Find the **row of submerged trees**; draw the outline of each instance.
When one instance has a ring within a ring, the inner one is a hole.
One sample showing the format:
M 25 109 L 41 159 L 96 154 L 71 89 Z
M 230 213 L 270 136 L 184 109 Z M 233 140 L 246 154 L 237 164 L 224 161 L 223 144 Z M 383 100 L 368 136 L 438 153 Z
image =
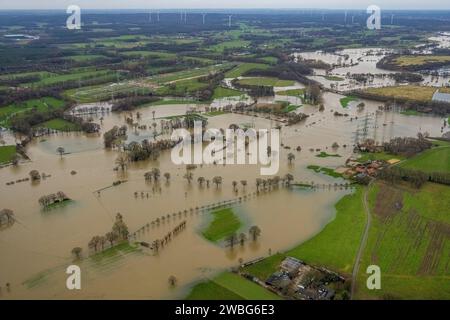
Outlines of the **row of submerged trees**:
M 41 206 L 45 208 L 46 208 L 53 204 L 63 202 L 70 199 L 64 192 L 60 191 L 55 194 L 51 194 L 40 197 L 38 201 Z
M 96 254 L 99 250 L 102 251 L 105 249 L 105 245 L 109 242 L 109 247 L 113 247 L 117 243 L 123 241 L 128 241 L 129 232 L 126 224 L 123 219 L 123 216 L 119 213 L 117 213 L 115 219 L 113 226 L 111 231 L 107 232 L 104 236 L 95 236 L 89 241 L 88 245 L 89 249 L 94 251 Z M 72 248 L 72 254 L 77 258 L 81 258 L 82 249 L 80 247 Z
M 239 235 L 236 233 L 232 233 L 232 234 L 227 237 L 226 237 L 225 241 L 226 245 L 233 249 L 235 245 L 239 244 L 244 247 L 245 242 L 249 239 L 245 233 L 240 233 Z M 250 228 L 248 232 L 251 239 L 255 242 L 261 234 L 261 229 L 257 226 L 256 225 L 251 227 Z

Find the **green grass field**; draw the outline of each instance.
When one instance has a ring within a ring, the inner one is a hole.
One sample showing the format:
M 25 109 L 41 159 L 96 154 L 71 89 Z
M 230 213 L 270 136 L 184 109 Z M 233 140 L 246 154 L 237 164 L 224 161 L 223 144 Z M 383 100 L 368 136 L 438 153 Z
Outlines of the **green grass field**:
M 303 97 L 304 93 L 304 90 L 302 89 L 292 89 L 288 90 L 280 91 L 276 92 L 277 95 L 292 96 L 298 96 Z
M 245 85 L 258 85 L 265 86 L 282 87 L 291 86 L 295 84 L 296 83 L 292 80 L 281 80 L 276 78 L 268 77 L 255 77 L 251 78 L 248 78 L 239 80 L 239 83 Z
M 281 298 L 275 294 L 256 284 L 236 274 L 229 272 L 225 272 L 220 274 L 216 277 L 206 282 L 203 282 L 195 286 L 187 297 L 188 300 L 281 300 Z
M 231 49 L 236 48 L 241 49 L 249 45 L 250 43 L 250 41 L 235 39 L 237 40 L 224 41 L 218 44 L 211 46 L 210 49 L 211 50 L 219 52 L 223 52 L 226 49 Z
M 238 231 L 241 226 L 241 223 L 237 216 L 234 213 L 232 209 L 228 208 L 210 213 L 213 217 L 212 221 L 209 225 L 202 233 L 205 238 L 211 241 L 216 242 L 225 238 L 235 232 Z
M 77 124 L 67 121 L 63 119 L 57 118 L 58 119 L 53 119 L 39 124 L 35 127 L 54 129 L 52 130 L 67 131 L 80 131 L 81 127 Z
M 44 112 L 53 109 L 58 109 L 64 107 L 64 101 L 51 97 L 44 97 L 44 98 L 28 100 L 17 104 L 12 104 L 4 107 L 0 107 L 0 124 L 5 125 L 3 126 L 8 126 L 8 119 L 12 116 L 35 108 L 39 111 Z
M 301 105 L 293 105 L 291 104 L 287 106 L 282 110 L 282 112 L 287 113 L 294 111 L 303 106 Z
M 341 81 L 345 80 L 344 78 L 337 76 L 323 76 L 326 80 L 333 81 Z
M 176 54 L 167 52 L 157 51 L 140 51 L 137 50 L 133 51 L 127 51 L 120 53 L 128 57 L 135 58 L 139 58 L 143 57 L 148 58 L 146 57 L 159 58 L 176 58 Z
M 278 270 L 281 263 L 286 257 L 287 254 L 279 253 L 274 255 L 273 255 L 262 260 L 256 263 L 250 265 L 243 268 L 243 271 L 254 276 L 263 281 L 264 281 L 275 272 Z
M 450 186 L 427 183 L 420 189 L 413 189 L 405 185 L 398 185 L 394 186 L 379 182 L 370 190 L 369 199 L 373 219 L 360 270 L 357 297 L 383 299 L 393 298 L 412 299 L 450 299 L 450 275 L 449 271 L 450 257 L 450 216 L 447 209 L 450 208 Z M 371 263 L 379 266 L 381 270 L 381 290 L 368 290 L 365 285 L 365 270 Z
M 358 98 L 352 96 L 348 96 L 340 99 L 340 103 L 343 108 L 347 108 L 350 102 L 355 101 L 359 100 L 358 99 Z
M 241 76 L 248 71 L 253 70 L 264 70 L 269 68 L 269 65 L 258 63 L 244 63 L 239 65 L 233 69 L 225 73 L 225 78 L 236 78 L 240 76 Z
M 186 79 L 188 80 L 184 80 L 178 81 L 168 86 L 163 86 L 156 89 L 156 93 L 159 95 L 167 96 L 168 95 L 182 95 L 188 93 L 190 93 L 206 88 L 209 84 L 198 81 L 198 79 Z
M 330 154 L 326 152 L 323 151 L 318 154 L 316 154 L 316 157 L 322 158 L 333 157 L 342 157 L 338 154 Z
M 226 63 L 218 66 L 210 66 L 184 70 L 176 72 L 157 75 L 150 78 L 149 77 L 150 81 L 154 82 L 158 84 L 166 84 L 170 82 L 173 82 L 196 77 L 205 76 L 212 72 L 215 72 L 235 65 L 231 63 Z
M 65 82 L 70 81 L 76 81 L 80 80 L 101 78 L 103 77 L 116 75 L 112 71 L 108 70 L 102 70 L 98 71 L 92 70 L 81 72 L 74 72 L 66 74 L 62 74 L 48 77 L 41 78 L 38 82 L 29 83 L 33 86 L 43 87 Z
M 343 175 L 339 173 L 334 171 L 333 169 L 325 167 L 321 167 L 316 165 L 308 165 L 307 168 L 316 172 L 317 173 L 322 173 L 329 176 L 336 178 L 341 178 L 342 176 Z
M 109 83 L 101 85 L 92 86 L 88 86 L 76 89 L 71 89 L 64 92 L 65 95 L 72 99 L 76 100 L 77 102 L 84 103 L 95 102 L 110 99 L 114 95 L 121 93 L 126 93 L 135 92 L 143 94 L 151 92 L 152 91 L 148 88 L 140 86 L 129 81 L 118 83 Z
M 0 164 L 8 163 L 11 162 L 16 153 L 16 146 L 12 146 L 11 145 L 7 146 L 0 146 Z
M 244 93 L 237 90 L 226 88 L 220 86 L 216 88 L 215 88 L 212 99 L 217 99 L 227 97 L 236 96 L 240 96 L 244 94 Z
M 99 55 L 87 54 L 85 55 L 77 55 L 69 56 L 65 57 L 65 59 L 70 60 L 77 62 L 96 61 L 94 60 L 106 59 L 106 57 L 102 55 Z
M 45 78 L 48 77 L 53 76 L 56 74 L 45 71 L 36 71 L 34 72 L 25 72 L 8 74 L 0 75 L 0 79 L 2 80 L 13 79 L 20 79 L 26 77 L 33 76 L 37 76 L 41 78 Z
M 343 197 L 343 198 L 335 204 L 336 214 L 335 219 L 325 226 L 323 230 L 316 236 L 302 244 L 288 251 L 286 255 L 291 256 L 312 264 L 326 266 L 340 272 L 347 274 L 351 273 L 355 258 L 366 221 L 366 217 L 362 201 L 363 191 L 363 187 L 358 187 L 354 193 Z
M 447 143 L 447 146 L 443 146 L 437 147 L 427 150 L 400 164 L 399 166 L 407 169 L 411 169 L 423 171 L 428 173 L 433 172 L 443 172 L 450 173 L 450 143 Z

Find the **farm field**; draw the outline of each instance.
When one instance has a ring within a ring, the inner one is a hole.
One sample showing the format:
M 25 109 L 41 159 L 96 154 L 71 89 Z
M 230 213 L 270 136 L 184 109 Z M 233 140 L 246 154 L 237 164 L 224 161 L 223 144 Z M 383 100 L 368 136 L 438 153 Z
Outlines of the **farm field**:
M 130 81 L 123 81 L 125 82 L 113 83 L 108 83 L 103 85 L 89 86 L 84 87 L 77 89 L 71 89 L 64 92 L 65 95 L 81 103 L 86 103 L 107 100 L 113 97 L 118 94 L 139 92 L 140 93 L 147 93 L 152 92 L 150 88 L 143 85 L 138 85 L 137 83 Z
M 444 143 L 444 145 L 427 150 L 411 158 L 407 161 L 400 164 L 399 166 L 408 169 L 423 171 L 428 173 L 435 172 L 443 172 L 450 173 L 450 143 Z
M 90 80 L 95 79 L 110 77 L 115 77 L 116 76 L 114 72 L 107 70 L 103 70 L 99 71 L 76 72 L 51 76 L 43 78 L 37 82 L 32 82 L 26 86 L 36 86 L 41 87 L 53 85 L 70 81 L 74 81 L 90 79 Z
M 186 80 L 192 78 L 199 77 L 207 75 L 211 72 L 215 72 L 219 70 L 227 68 L 232 66 L 232 64 L 221 64 L 223 65 L 205 67 L 185 70 L 177 72 L 158 75 L 149 78 L 149 80 L 158 84 L 165 84 L 182 80 Z
M 275 294 L 252 282 L 236 274 L 229 272 L 225 272 L 208 281 L 198 284 L 194 287 L 192 291 L 187 297 L 188 300 L 264 300 L 278 300 L 282 299 Z
M 255 85 L 266 86 L 281 87 L 285 87 L 294 85 L 294 81 L 290 80 L 281 80 L 276 78 L 266 77 L 254 77 L 252 78 L 247 78 L 239 80 L 239 83 L 245 85 Z
M 14 104 L 3 107 L 0 107 L 0 123 L 7 126 L 8 124 L 7 120 L 12 116 L 35 108 L 39 111 L 43 112 L 49 110 L 62 108 L 64 106 L 64 102 L 55 98 L 51 97 L 45 97 L 40 99 L 34 99 L 28 100 L 18 104 Z
M 63 119 L 57 118 L 58 119 L 53 119 L 42 123 L 36 126 L 37 127 L 43 128 L 47 128 L 60 131 L 79 131 L 81 130 L 80 126 L 74 123 L 67 121 Z
M 365 92 L 385 97 L 394 98 L 398 98 L 415 100 L 422 101 L 431 101 L 433 95 L 437 90 L 435 87 L 411 85 L 407 85 L 403 86 L 397 86 L 378 88 L 370 88 L 365 90 Z
M 241 76 L 245 73 L 251 70 L 264 70 L 269 68 L 269 65 L 258 63 L 244 63 L 239 65 L 233 69 L 225 73 L 225 77 L 228 78 L 236 78 Z
M 213 99 L 217 99 L 226 97 L 239 96 L 243 95 L 244 93 L 237 90 L 227 88 L 223 87 L 217 87 L 214 91 L 213 95 Z
M 298 96 L 302 97 L 304 94 L 304 90 L 302 89 L 288 89 L 290 90 L 286 90 L 278 91 L 276 93 L 277 95 L 294 96 Z
M 449 62 L 450 64 L 450 56 L 448 55 L 415 55 L 417 56 L 409 55 L 403 55 L 405 56 L 400 56 L 395 59 L 394 62 L 398 65 L 400 66 L 423 65 L 430 62 Z
M 370 190 L 369 199 L 373 221 L 369 233 L 368 243 L 364 252 L 357 296 L 361 298 L 399 298 L 416 299 L 420 298 L 437 299 L 448 299 L 450 295 L 447 284 L 449 279 L 450 221 L 450 217 L 446 208 L 450 208 L 450 187 L 436 184 L 428 183 L 418 190 L 399 185 L 393 186 L 380 182 Z M 367 290 L 362 279 L 364 270 L 372 263 L 380 266 L 382 274 L 382 290 Z

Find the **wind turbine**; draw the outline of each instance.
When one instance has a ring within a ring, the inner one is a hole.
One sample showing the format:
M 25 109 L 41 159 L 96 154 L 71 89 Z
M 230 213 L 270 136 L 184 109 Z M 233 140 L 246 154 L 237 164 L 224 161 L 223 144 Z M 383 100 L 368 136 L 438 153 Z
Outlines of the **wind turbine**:
M 206 13 L 202 13 L 202 17 L 203 25 L 205 24 L 205 19 Z
M 229 15 L 229 27 L 231 27 L 232 19 L 232 15 Z

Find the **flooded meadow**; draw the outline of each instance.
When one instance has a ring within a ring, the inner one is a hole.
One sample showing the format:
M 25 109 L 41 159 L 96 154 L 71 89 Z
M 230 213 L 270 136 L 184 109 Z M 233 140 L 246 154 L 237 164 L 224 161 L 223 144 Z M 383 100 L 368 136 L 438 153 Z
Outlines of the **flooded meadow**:
M 129 112 L 115 113 L 106 111 L 88 115 L 102 126 L 99 134 L 61 133 L 37 137 L 26 147 L 30 161 L 0 169 L 0 199 L 2 207 L 14 209 L 16 220 L 14 225 L 0 232 L 0 283 L 10 283 L 10 292 L 3 290 L 1 298 L 61 298 L 78 299 L 85 298 L 164 299 L 183 298 L 194 284 L 242 261 L 248 261 L 286 250 L 314 236 L 335 216 L 334 204 L 346 194 L 352 192 L 352 188 L 334 187 L 314 190 L 298 188 L 280 188 L 265 192 L 256 193 L 255 179 L 260 177 L 258 165 L 202 165 L 193 170 L 194 180 L 190 183 L 183 177 L 186 167 L 173 165 L 169 151 L 163 151 L 158 159 L 131 163 L 125 171 L 114 169 L 118 151 L 104 149 L 102 134 L 116 125 L 124 126 Z M 442 118 L 430 116 L 407 116 L 394 111 L 377 111 L 380 103 L 366 100 L 364 110 L 359 110 L 353 102 L 345 109 L 340 104 L 341 95 L 329 92 L 323 96 L 325 109 L 321 113 L 316 106 L 302 105 L 298 110 L 310 116 L 302 122 L 289 126 L 281 125 L 280 176 L 291 173 L 295 182 L 313 183 L 317 185 L 333 185 L 342 181 L 307 169 L 308 164 L 335 168 L 344 165 L 346 159 L 352 155 L 356 132 L 367 117 L 369 131 L 364 134 L 379 141 L 385 141 L 397 136 L 414 136 L 420 131 L 439 136 Z M 262 231 L 259 240 L 231 249 L 204 239 L 201 231 L 211 218 L 209 205 L 218 203 L 230 205 L 243 223 L 240 232 L 246 232 L 250 226 L 257 225 Z M 161 237 L 185 220 L 186 228 L 156 254 L 148 248 L 131 245 L 106 255 L 89 253 L 88 242 L 94 236 L 110 231 L 117 213 L 121 213 L 132 235 L 132 242 L 150 242 Z M 159 120 L 184 114 L 189 110 L 204 112 L 206 105 L 178 104 L 154 106 L 139 109 L 139 125 L 147 125 L 146 129 L 128 127 L 127 142 L 170 137 L 162 135 L 155 138 L 154 131 L 159 131 Z M 256 128 L 272 128 L 279 124 L 275 118 L 232 113 L 208 116 L 208 128 L 228 128 L 231 124 L 250 125 Z M 82 247 L 84 259 L 79 264 L 82 271 L 82 290 L 75 292 L 67 290 L 65 268 L 74 262 L 70 251 L 75 247 Z M 41 196 L 60 191 L 66 193 L 73 201 L 44 211 L 38 201 Z M 149 182 L 144 179 L 144 173 L 158 167 L 162 173 L 168 172 L 171 176 L 170 181 Z M 47 176 L 39 182 L 17 182 L 9 186 L 5 183 L 26 178 L 31 170 L 37 170 Z M 224 178 L 221 186 L 199 186 L 196 179 L 201 176 L 211 180 L 216 175 Z M 337 154 L 341 157 L 317 157 L 318 149 Z M 178 280 L 177 288 L 171 288 L 166 281 L 173 274 Z M 232 187 L 232 180 L 248 182 L 247 186 L 239 185 L 236 192 Z M 276 96 L 263 101 L 285 100 L 286 96 Z M 67 153 L 61 156 L 55 151 L 61 145 Z M 288 156 L 292 151 L 296 159 L 289 165 Z M 330 147 L 335 141 L 340 145 L 336 150 Z M 348 116 L 334 116 L 336 110 Z M 112 187 L 113 182 L 121 180 L 121 184 Z M 160 224 L 151 223 L 163 217 Z M 218 106 L 224 102 L 217 101 L 212 104 Z

